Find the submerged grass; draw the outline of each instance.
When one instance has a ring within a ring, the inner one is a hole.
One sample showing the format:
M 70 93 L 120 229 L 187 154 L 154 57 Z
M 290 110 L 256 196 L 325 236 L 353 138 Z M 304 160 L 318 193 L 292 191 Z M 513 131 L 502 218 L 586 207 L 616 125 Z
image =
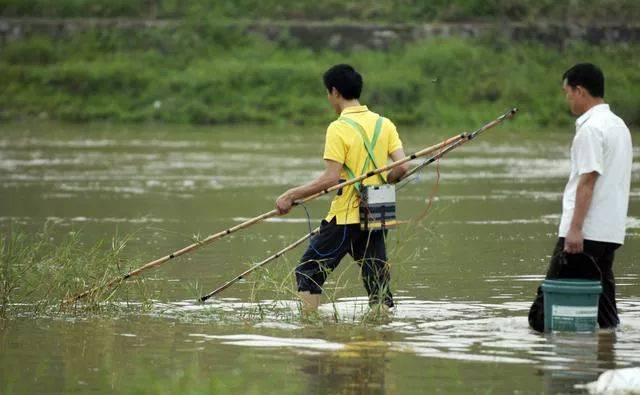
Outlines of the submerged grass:
M 257 270 L 239 284 L 248 291 L 248 296 L 231 309 L 213 306 L 195 312 L 185 310 L 185 316 L 168 300 L 166 305 L 154 298 L 163 282 L 149 281 L 149 273 L 134 277 L 125 284 L 117 284 L 111 288 L 103 287 L 110 281 L 139 266 L 139 259 L 131 259 L 126 248 L 133 235 L 115 235 L 109 240 L 101 240 L 89 245 L 83 242 L 82 232 L 64 232 L 46 223 L 39 231 L 32 232 L 12 226 L 0 238 L 0 318 L 95 314 L 102 315 L 148 312 L 163 315 L 163 305 L 174 318 L 228 322 L 276 320 L 282 322 L 299 322 L 302 313 L 296 305 L 297 297 L 295 278 L 295 269 L 301 248 L 281 257 Z M 366 296 L 362 282 L 359 263 L 346 257 L 336 272 L 329 277 L 324 287 L 323 303 L 332 307 L 331 317 L 307 317 L 307 321 L 319 323 L 328 319 L 334 323 L 369 323 L 363 312 L 367 307 L 344 310 L 344 297 Z M 411 263 L 423 252 L 406 249 L 412 238 L 429 238 L 433 231 L 426 228 L 423 222 L 418 221 L 402 225 L 387 242 L 393 281 L 405 276 Z M 186 292 L 196 300 L 207 291 L 198 281 L 185 282 Z M 85 290 L 95 288 L 99 289 L 74 305 L 62 306 L 62 301 Z M 202 238 L 198 235 L 193 235 L 194 241 Z
M 110 280 L 126 271 L 124 262 L 130 262 L 123 254 L 130 236 L 120 237 L 116 234 L 109 242 L 99 241 L 91 245 L 85 245 L 81 237 L 81 232 L 69 232 L 62 236 L 46 223 L 42 230 L 31 233 L 24 230 L 12 227 L 0 238 L 0 318 L 9 318 L 25 315 L 35 316 L 53 314 L 60 312 L 75 314 L 106 312 L 117 307 L 121 304 L 110 303 L 119 288 L 104 288 L 88 296 L 79 303 L 69 306 L 62 306 L 62 300 L 83 290 L 106 284 Z M 144 306 L 149 304 L 149 291 L 143 279 L 136 279 L 135 291 L 125 296 L 133 297 Z

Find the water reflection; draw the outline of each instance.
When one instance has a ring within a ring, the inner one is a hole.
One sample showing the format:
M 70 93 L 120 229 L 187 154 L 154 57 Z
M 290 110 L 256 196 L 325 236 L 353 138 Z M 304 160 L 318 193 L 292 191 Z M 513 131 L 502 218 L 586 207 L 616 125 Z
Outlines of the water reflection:
M 324 354 L 305 353 L 299 358 L 300 370 L 306 377 L 306 388 L 304 393 L 348 394 L 383 394 L 387 392 L 386 375 L 389 370 L 387 356 L 390 350 L 388 343 L 389 334 L 380 333 L 364 342 L 351 342 L 343 349 L 334 353 Z
M 352 357 L 357 360 L 361 354 L 372 355 L 380 351 L 412 354 L 426 358 L 509 364 L 534 364 L 542 374 L 553 379 L 574 378 L 573 383 L 583 383 L 607 369 L 639 362 L 639 357 L 634 353 L 640 334 L 640 310 L 637 303 L 623 299 L 619 301 L 623 325 L 617 332 L 601 331 L 595 334 L 560 333 L 541 335 L 529 328 L 527 321 L 528 302 L 483 303 L 479 302 L 427 301 L 399 296 L 395 312 L 388 321 L 364 321 L 367 308 L 366 298 L 340 298 L 333 303 L 322 305 L 320 309 L 323 326 L 336 329 L 346 326 L 350 330 L 366 330 L 366 338 L 344 339 L 337 335 L 337 340 L 301 336 L 309 333 L 308 329 L 300 320 L 295 301 L 262 301 L 258 303 L 239 302 L 232 299 L 219 299 L 207 305 L 199 305 L 189 301 L 155 305 L 156 312 L 149 314 L 167 317 L 182 317 L 200 321 L 231 320 L 235 317 L 246 317 L 259 309 L 263 310 L 262 321 L 255 324 L 254 328 L 277 330 L 278 337 L 246 333 L 230 335 L 200 334 L 196 333 L 190 335 L 229 345 L 257 348 L 287 349 L 302 355 L 316 355 L 328 353 L 341 358 Z
M 615 346 L 617 335 L 612 331 L 603 331 L 593 334 L 550 334 L 546 336 L 547 340 L 553 347 L 553 354 L 548 357 L 541 357 L 542 364 L 539 368 L 544 380 L 545 387 L 549 393 L 581 393 L 585 391 L 578 387 L 596 380 L 603 371 L 616 368 Z

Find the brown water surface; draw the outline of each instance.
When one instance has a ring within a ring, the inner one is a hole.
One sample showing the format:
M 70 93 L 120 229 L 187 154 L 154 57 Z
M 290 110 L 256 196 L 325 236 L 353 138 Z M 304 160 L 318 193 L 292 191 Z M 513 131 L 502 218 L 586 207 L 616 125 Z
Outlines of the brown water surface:
M 130 313 L 113 315 L 22 317 L 2 321 L 0 332 L 0 393 L 390 393 L 530 393 L 581 392 L 573 385 L 593 381 L 602 370 L 640 365 L 640 286 L 638 278 L 640 255 L 640 150 L 636 149 L 626 245 L 617 254 L 615 268 L 622 325 L 615 333 L 540 335 L 528 329 L 526 315 L 535 290 L 542 279 L 556 236 L 563 187 L 569 170 L 568 151 L 572 131 L 522 131 L 514 121 L 492 131 L 448 155 L 439 165 L 439 187 L 426 220 L 420 226 L 406 225 L 390 233 L 388 244 L 397 309 L 389 321 L 365 321 L 366 301 L 356 265 L 347 258 L 331 277 L 318 322 L 301 321 L 293 296 L 292 272 L 302 247 L 202 305 L 194 302 L 197 293 L 212 290 L 244 269 L 303 235 L 309 228 L 304 210 L 296 208 L 288 215 L 248 228 L 190 255 L 172 261 L 143 275 L 153 291 L 153 305 L 143 309 L 129 299 Z M 135 234 L 126 252 L 138 260 L 157 258 L 192 242 L 194 235 L 206 236 L 272 209 L 275 198 L 288 187 L 305 182 L 322 170 L 323 130 L 307 128 L 214 127 L 210 128 L 89 126 L 32 123 L 5 125 L 0 128 L 0 231 L 19 226 L 35 231 L 49 221 L 60 234 L 80 230 L 87 243 L 119 234 Z M 400 190 L 398 210 L 402 219 L 413 218 L 425 209 L 437 176 L 434 165 Z M 401 130 L 407 152 L 416 150 L 459 131 Z M 313 228 L 326 213 L 328 198 L 308 204 Z

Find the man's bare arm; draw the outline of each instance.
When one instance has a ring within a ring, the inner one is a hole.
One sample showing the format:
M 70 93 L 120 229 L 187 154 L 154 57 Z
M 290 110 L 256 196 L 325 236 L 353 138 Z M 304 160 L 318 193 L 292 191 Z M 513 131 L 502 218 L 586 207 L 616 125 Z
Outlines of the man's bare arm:
M 330 160 L 325 160 L 325 171 L 320 175 L 310 182 L 301 186 L 293 188 L 285 192 L 276 200 L 276 207 L 280 214 L 285 214 L 289 212 L 294 201 L 301 199 L 321 191 L 337 184 L 340 177 L 340 172 L 342 168 L 343 164 Z
M 576 200 L 572 219 L 569 230 L 565 239 L 564 251 L 575 254 L 583 251 L 583 245 L 584 237 L 582 231 L 584 220 L 588 212 L 592 199 L 594 187 L 599 174 L 596 171 L 588 173 L 582 174 L 579 179 L 576 194 Z
M 409 167 L 408 162 L 398 166 L 394 168 L 388 173 L 387 178 L 388 183 L 394 183 L 400 180 L 404 174 L 408 171 Z M 389 154 L 393 162 L 397 161 L 404 158 L 406 156 L 402 148 L 401 148 Z

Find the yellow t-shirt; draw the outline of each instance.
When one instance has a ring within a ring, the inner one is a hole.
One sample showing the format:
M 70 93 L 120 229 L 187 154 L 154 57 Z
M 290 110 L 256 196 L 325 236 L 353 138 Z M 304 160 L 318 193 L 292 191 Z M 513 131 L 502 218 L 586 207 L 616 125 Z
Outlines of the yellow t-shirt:
M 323 158 L 347 165 L 356 175 L 360 175 L 368 155 L 360 132 L 344 121 L 336 120 L 329 125 L 326 136 L 324 154 Z M 354 184 L 344 187 L 341 195 L 336 195 L 332 202 L 326 220 L 330 221 L 335 216 L 337 224 L 354 224 L 359 223 L 359 196 L 355 189 Z M 403 147 L 395 126 L 391 121 L 385 118 L 376 144 L 373 149 L 376 164 L 381 168 L 388 163 L 389 154 Z M 356 122 L 365 130 L 369 141 L 371 141 L 379 114 L 369 111 L 367 106 L 355 106 L 346 108 L 341 112 L 341 117 L 347 117 Z M 382 183 L 378 175 L 365 179 L 362 183 L 366 185 L 376 185 Z M 350 178 L 343 167 L 340 177 L 345 180 Z M 371 163 L 366 171 L 373 170 L 375 166 Z

